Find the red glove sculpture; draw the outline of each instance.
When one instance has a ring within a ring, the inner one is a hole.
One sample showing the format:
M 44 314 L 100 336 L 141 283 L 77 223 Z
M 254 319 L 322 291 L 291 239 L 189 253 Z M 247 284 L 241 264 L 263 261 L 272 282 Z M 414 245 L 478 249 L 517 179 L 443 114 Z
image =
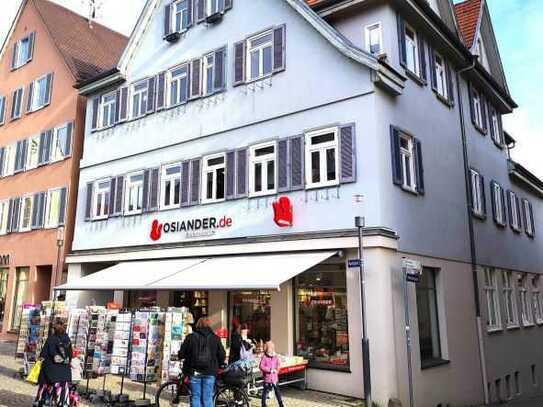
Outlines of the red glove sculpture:
M 283 196 L 273 203 L 274 217 L 274 222 L 280 227 L 289 227 L 293 225 L 293 210 L 289 197 Z

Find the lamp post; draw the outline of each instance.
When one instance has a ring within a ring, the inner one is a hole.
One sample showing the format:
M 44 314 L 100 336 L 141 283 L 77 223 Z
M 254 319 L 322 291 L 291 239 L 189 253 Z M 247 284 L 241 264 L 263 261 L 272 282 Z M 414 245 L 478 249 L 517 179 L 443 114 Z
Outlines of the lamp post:
M 359 257 L 358 262 L 359 268 L 361 309 L 362 329 L 362 351 L 364 394 L 365 406 L 372 407 L 371 390 L 370 348 L 369 341 L 367 334 L 366 304 L 365 285 L 365 273 L 363 253 L 363 229 L 365 225 L 365 218 L 362 216 L 355 216 L 355 226 L 358 232 L 358 241 Z M 363 202 L 363 195 L 355 195 L 353 198 L 355 203 L 359 204 Z
M 56 240 L 57 246 L 57 255 L 55 271 L 54 271 L 52 280 L 53 284 L 53 295 L 55 298 L 55 292 L 54 287 L 57 285 L 58 273 L 59 268 L 60 264 L 61 250 L 64 244 L 64 234 L 65 230 L 64 226 L 60 226 L 57 230 L 57 236 Z

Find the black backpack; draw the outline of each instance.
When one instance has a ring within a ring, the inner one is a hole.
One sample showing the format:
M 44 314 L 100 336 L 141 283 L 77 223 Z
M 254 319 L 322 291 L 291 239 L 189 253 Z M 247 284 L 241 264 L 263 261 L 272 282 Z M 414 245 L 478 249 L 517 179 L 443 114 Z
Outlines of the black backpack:
M 212 359 L 211 352 L 211 347 L 209 342 L 213 338 L 210 336 L 207 337 L 199 333 L 196 333 L 197 343 L 195 348 L 197 352 L 193 357 L 194 362 L 193 369 L 197 372 L 204 371 L 210 368 Z

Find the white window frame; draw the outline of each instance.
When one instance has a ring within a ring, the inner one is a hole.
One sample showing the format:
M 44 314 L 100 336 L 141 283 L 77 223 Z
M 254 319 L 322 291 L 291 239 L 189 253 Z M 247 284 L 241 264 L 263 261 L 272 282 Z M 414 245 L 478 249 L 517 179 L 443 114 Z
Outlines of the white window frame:
M 436 52 L 434 55 L 434 62 L 436 82 L 436 90 L 439 95 L 448 100 L 449 94 L 449 86 L 448 82 L 446 66 L 446 62 L 442 55 Z
M 185 100 L 181 100 L 181 91 L 182 87 L 181 84 L 183 79 L 189 82 L 188 68 L 188 64 L 183 64 L 173 68 L 168 71 L 168 106 L 176 106 L 187 102 L 189 98 L 189 94 L 188 85 L 186 88 L 186 96 Z M 176 100 L 172 103 L 172 87 L 174 83 L 177 83 L 177 96 Z M 184 68 L 186 73 L 175 76 L 173 75 L 174 71 L 179 70 Z
M 502 135 L 500 131 L 499 118 L 496 109 L 492 108 L 488 110 L 490 110 L 490 125 L 492 128 L 492 135 L 493 139 L 497 144 L 501 145 L 503 144 Z
M 160 210 L 178 209 L 181 205 L 181 186 L 182 179 L 181 175 L 182 167 L 182 162 L 175 162 L 177 163 L 172 163 L 162 166 L 161 172 L 160 183 Z M 165 202 L 167 186 L 168 182 L 170 185 L 170 202 L 167 203 Z M 175 186 L 177 180 L 179 184 L 179 193 L 177 197 L 178 202 L 175 204 Z M 167 173 L 169 169 L 176 168 L 174 167 L 179 167 L 179 172 L 175 174 L 169 174 Z
M 206 3 L 206 8 L 207 16 L 211 16 L 212 15 L 223 11 L 224 9 L 224 4 L 225 0 L 207 0 Z M 215 5 L 215 8 L 212 6 Z M 221 5 L 222 3 L 222 7 L 221 9 Z
M 40 134 L 32 136 L 28 140 L 27 159 L 25 165 L 27 171 L 38 167 L 39 160 L 40 140 Z M 32 146 L 34 142 L 36 147 L 34 154 L 33 154 Z
M 402 167 L 402 188 L 415 192 L 417 191 L 416 169 L 415 165 L 415 161 L 414 138 L 411 136 L 404 133 L 400 133 L 400 164 Z M 406 148 L 402 146 L 402 140 L 407 142 L 408 147 Z
M 519 201 L 517 196 L 515 192 L 511 191 L 507 191 L 509 195 L 508 200 L 511 206 L 510 210 L 512 218 L 511 221 L 511 225 L 513 229 L 514 230 L 518 232 L 522 231 L 521 230 L 521 221 L 519 213 Z
M 149 101 L 148 94 L 148 80 L 144 79 L 134 83 L 131 87 L 130 107 L 130 111 L 132 119 L 135 119 L 143 117 L 147 114 L 147 110 Z M 136 96 L 139 96 L 138 101 L 138 106 L 136 115 L 134 112 L 135 100 Z M 141 90 L 136 90 L 140 85 L 144 85 Z M 143 105 L 146 108 L 142 109 Z
M 487 330 L 492 331 L 501 330 L 502 326 L 500 312 L 500 306 L 498 298 L 498 288 L 497 284 L 496 271 L 491 268 L 486 267 L 483 269 L 484 273 L 484 289 L 487 308 L 487 314 L 488 318 L 487 323 Z
M 30 35 L 27 36 L 18 40 L 15 47 L 15 50 L 17 54 L 15 61 L 16 61 L 14 66 L 13 69 L 17 69 L 27 64 L 30 56 L 31 51 L 30 44 Z M 21 45 L 25 40 L 27 45 L 26 50 L 26 54 L 22 53 Z
M 372 24 L 366 25 L 364 29 L 365 47 L 366 50 L 373 55 L 378 56 L 384 54 L 383 45 L 383 38 L 382 25 L 380 21 L 379 21 Z M 377 35 L 379 50 L 378 52 L 371 52 L 372 40 L 372 33 L 375 33 L 376 31 Z
M 144 179 L 144 171 L 136 171 L 126 175 L 125 180 L 125 192 L 124 196 L 125 200 L 124 205 L 124 214 L 128 216 L 129 215 L 135 215 L 143 213 L 143 207 L 144 203 L 143 201 Z M 136 205 L 134 209 L 129 209 L 132 203 L 132 199 L 136 199 Z M 132 180 L 131 177 L 142 177 L 138 180 Z
M 277 150 L 276 141 L 263 143 L 257 145 L 251 146 L 249 152 L 249 184 L 250 182 L 249 195 L 252 197 L 271 195 L 277 193 Z M 274 180 L 274 188 L 270 189 L 268 187 L 268 165 L 270 162 L 274 162 L 274 172 L 273 176 Z M 256 165 L 261 164 L 261 183 L 262 187 L 261 191 L 256 191 L 255 187 L 256 175 Z M 257 156 L 257 151 L 268 147 L 273 147 L 274 151 L 265 155 Z
M 532 300 L 533 316 L 533 320 L 539 325 L 543 324 L 543 305 L 540 286 L 541 282 L 541 275 L 532 275 L 530 280 L 531 282 Z
M 22 114 L 24 110 L 24 108 L 23 104 L 24 104 L 25 89 L 24 87 L 20 87 L 16 89 L 15 89 L 12 94 L 12 104 L 16 102 L 15 101 L 14 95 L 17 93 L 21 94 L 20 95 L 20 102 L 18 103 L 19 107 L 18 111 L 17 112 L 11 119 L 12 120 L 18 119 L 22 117 Z
M 189 2 L 190 0 L 176 0 L 172 5 L 172 11 L 171 15 L 172 15 L 171 27 L 173 27 L 174 32 L 179 32 L 181 33 L 187 31 L 189 28 L 189 23 L 184 27 L 185 18 L 185 14 L 188 19 Z M 185 3 L 186 7 L 180 11 L 177 11 L 177 6 L 181 3 Z M 179 30 L 177 24 L 177 16 L 181 14 L 180 21 L 180 25 Z
M 70 155 L 65 154 L 65 151 L 62 151 L 65 147 L 59 145 L 59 132 L 64 129 L 67 131 L 68 129 L 68 123 L 65 124 L 54 129 L 51 142 L 51 156 L 50 163 L 61 161 Z M 57 147 L 61 149 L 61 154 L 57 149 Z
M 515 292 L 515 284 L 514 280 L 515 276 L 513 272 L 503 270 L 502 273 L 502 280 L 503 284 L 502 289 L 504 300 L 505 316 L 506 326 L 508 329 L 515 328 L 519 327 L 517 306 L 517 302 Z
M 116 91 L 101 95 L 99 114 L 99 118 L 100 128 L 105 128 L 112 127 L 115 123 L 115 118 L 117 106 L 116 107 L 117 99 Z M 107 114 L 105 113 L 107 108 Z
M 406 68 L 414 74 L 419 76 L 420 72 L 420 61 L 418 40 L 418 36 L 417 31 L 413 29 L 409 24 L 405 24 L 404 39 L 405 43 L 406 57 Z M 410 54 L 413 58 L 413 66 L 410 66 L 410 60 L 409 58 Z M 413 39 L 408 33 L 408 31 L 413 34 Z
M 523 212 L 524 213 L 526 218 L 524 228 L 525 226 L 525 231 L 528 236 L 533 236 L 534 234 L 533 225 L 531 221 L 531 220 L 533 216 L 529 201 L 527 199 L 523 198 L 522 200 Z
M 59 220 L 62 203 L 61 200 L 62 196 L 61 194 L 62 188 L 54 188 L 47 191 L 46 208 L 45 212 L 44 227 L 46 229 L 51 229 L 59 227 Z M 57 215 L 54 219 L 50 219 L 53 210 L 52 206 L 54 201 L 53 196 L 58 194 L 58 206 Z
M 107 219 L 109 216 L 109 210 L 111 187 L 111 178 L 105 178 L 95 182 L 93 186 L 92 211 L 92 219 L 95 220 Z M 99 203 L 102 210 L 101 213 L 97 213 L 98 205 Z M 107 186 L 100 186 L 103 184 L 107 184 Z M 106 211 L 105 209 L 109 209 Z
M 19 204 L 20 205 L 19 214 L 19 218 L 18 232 L 27 232 L 31 230 L 32 224 L 33 199 L 33 197 L 31 194 L 27 194 L 22 197 Z M 25 216 L 25 210 L 27 203 L 29 206 L 28 211 L 29 211 L 27 219 Z M 27 222 L 27 224 L 24 223 Z
M 4 199 L 6 200 L 0 200 L 0 235 L 5 235 L 7 232 L 7 226 L 9 207 L 9 199 Z
M 339 133 L 337 127 L 332 127 L 306 133 L 305 138 L 306 143 L 305 154 L 305 165 L 306 183 L 307 189 L 318 188 L 330 186 L 334 186 L 339 184 Z M 334 149 L 335 165 L 335 180 L 327 180 L 328 167 L 327 164 L 327 151 L 332 148 Z M 319 182 L 313 182 L 312 175 L 312 162 L 311 157 L 313 152 L 319 152 L 320 170 Z M 334 134 L 334 140 L 313 145 L 312 144 L 312 139 L 327 134 Z
M 0 94 L 0 126 L 4 124 L 6 121 L 6 116 L 8 113 L 6 107 L 7 109 L 7 102 L 6 104 L 7 98 L 6 96 L 1 96 Z
M 480 173 L 473 169 L 470 169 L 471 196 L 472 211 L 476 215 L 480 216 L 484 216 L 483 195 L 481 188 L 481 177 Z
M 251 37 L 247 39 L 246 44 L 246 58 L 247 64 L 246 71 L 247 77 L 249 82 L 259 80 L 271 76 L 273 73 L 273 57 L 274 53 L 273 36 L 273 30 L 268 30 L 258 34 Z M 259 73 L 256 77 L 252 78 L 252 61 L 251 54 L 257 50 L 259 54 Z M 271 50 L 271 63 L 270 72 L 265 73 L 264 68 L 264 50 L 269 47 Z M 255 47 L 251 47 L 251 42 L 259 39 L 266 36 L 270 36 L 270 40 Z
M 475 124 L 482 130 L 483 128 L 483 118 L 482 111 L 483 107 L 482 104 L 481 94 L 477 89 L 473 88 L 472 89 L 472 101 L 474 113 Z
M 533 303 L 528 297 L 528 286 L 527 288 L 528 275 L 523 273 L 524 274 L 518 274 L 518 279 L 519 297 L 521 318 L 523 326 L 533 326 L 534 324 L 533 311 L 532 307 Z
M 207 204 L 205 203 L 221 202 L 225 200 L 226 194 L 226 180 L 227 178 L 226 157 L 225 153 L 217 153 L 219 154 L 208 155 L 203 158 L 202 179 L 201 178 L 202 186 L 201 190 L 202 192 L 202 203 Z M 224 169 L 224 198 L 217 198 L 218 172 L 221 168 Z M 211 198 L 207 198 L 208 194 L 207 177 L 208 173 L 212 173 L 212 185 Z M 223 164 L 208 165 L 209 160 L 217 159 L 223 157 Z
M 215 53 L 213 52 L 206 55 L 202 58 L 202 92 L 205 97 L 214 93 L 214 86 L 215 74 L 214 76 L 215 68 Z M 211 76 L 211 84 L 207 83 Z
M 3 165 L 4 167 L 2 173 L 3 177 L 9 176 L 14 174 L 16 155 L 16 144 L 12 144 L 4 146 L 4 161 Z
M 30 111 L 34 112 L 41 109 L 46 105 L 47 93 L 47 81 L 48 75 L 46 74 L 33 81 L 32 99 Z
M 496 213 L 497 222 L 502 226 L 506 226 L 506 209 L 503 205 L 502 196 L 504 194 L 504 190 L 502 186 L 495 181 L 492 185 L 492 198 L 494 201 L 494 206 Z

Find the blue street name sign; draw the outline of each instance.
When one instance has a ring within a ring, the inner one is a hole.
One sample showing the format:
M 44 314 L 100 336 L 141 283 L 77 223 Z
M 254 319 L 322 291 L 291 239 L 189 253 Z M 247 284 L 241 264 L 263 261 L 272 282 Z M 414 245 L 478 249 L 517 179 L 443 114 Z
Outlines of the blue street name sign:
M 349 259 L 348 262 L 348 267 L 351 268 L 362 267 L 360 266 L 364 263 L 360 260 L 362 259 Z

